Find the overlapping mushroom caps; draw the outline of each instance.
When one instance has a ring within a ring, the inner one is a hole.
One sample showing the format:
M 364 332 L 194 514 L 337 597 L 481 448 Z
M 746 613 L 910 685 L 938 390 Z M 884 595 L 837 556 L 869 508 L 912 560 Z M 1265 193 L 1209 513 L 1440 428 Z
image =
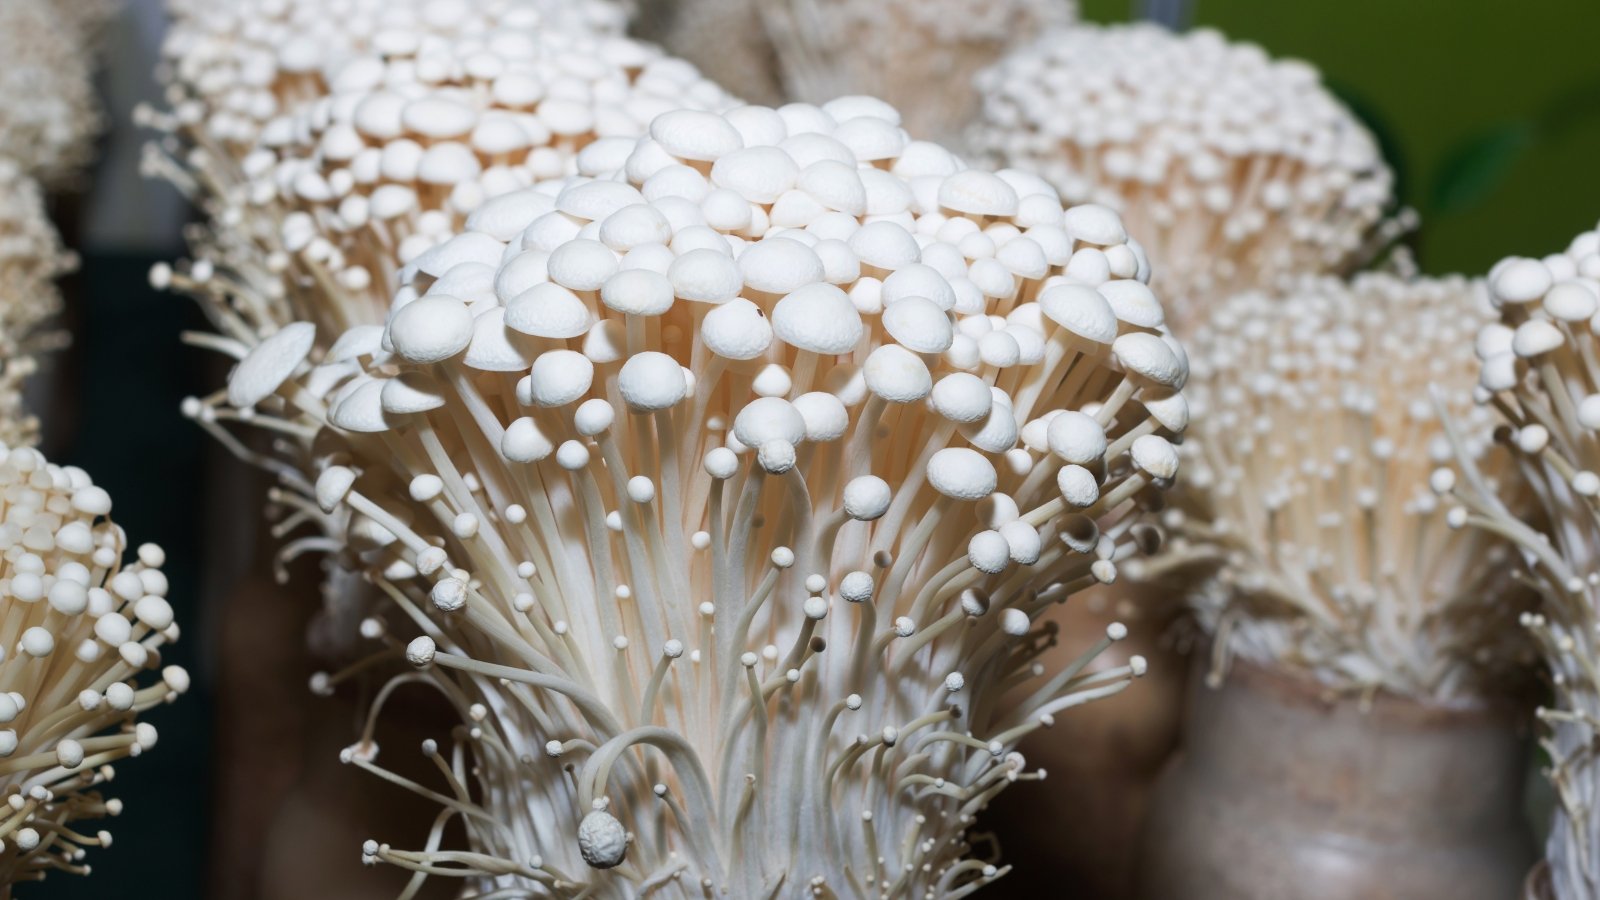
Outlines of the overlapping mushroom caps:
M 1121 628 L 1064 671 L 1045 671 L 1037 656 L 1054 638 L 1040 612 L 1088 585 L 1113 580 L 1122 559 L 1157 542 L 1138 516 L 1175 477 L 1186 365 L 1116 214 L 1097 206 L 1064 209 L 1052 189 L 1031 175 L 974 171 L 937 145 L 908 139 L 892 107 L 864 97 L 824 105 L 665 113 L 635 145 L 593 144 L 579 167 L 613 177 L 578 177 L 507 195 L 465 231 L 414 260 L 386 326 L 352 329 L 318 360 L 309 325 L 295 325 L 245 358 L 230 380 L 230 402 L 255 421 L 315 442 L 317 508 L 347 515 L 347 565 L 361 569 L 394 603 L 362 628 L 379 646 L 368 665 L 404 653 L 421 671 L 395 681 L 433 684 L 464 716 L 451 748 L 428 741 L 442 781 L 421 789 L 445 804 L 434 839 L 420 851 L 369 843 L 369 860 L 469 877 L 478 888 L 550 894 L 766 897 L 808 890 L 834 896 L 963 896 L 1005 871 L 969 857 L 964 832 L 989 796 L 1027 774 L 1014 745 L 1065 708 L 1123 689 L 1144 663 L 1086 675 L 1083 667 Z M 472 853 L 440 850 L 444 824 L 460 815 Z M 1083 255 L 1111 261 L 1096 280 L 1065 275 Z M 363 740 L 345 758 L 377 772 L 376 747 Z
M 1281 290 L 1296 275 L 1348 272 L 1404 228 L 1404 217 L 1385 221 L 1394 180 L 1371 135 L 1323 86 L 1315 69 L 1298 61 L 1272 59 L 1256 45 L 1228 42 L 1221 34 L 1203 29 L 1177 34 L 1151 24 L 1074 27 L 1048 32 L 978 76 L 982 110 L 970 134 L 974 150 L 998 163 L 1038 171 L 1071 202 L 1099 202 L 1118 210 L 1155 262 L 1154 286 L 1165 300 L 1180 334 L 1199 306 L 1245 290 Z
M 47 217 L 39 186 L 13 163 L 0 158 L 0 442 L 10 446 L 36 442 L 39 422 L 24 406 L 23 390 L 26 379 L 38 369 L 40 354 L 56 349 L 65 341 L 65 334 L 48 326 L 48 321 L 60 311 L 61 299 L 54 280 L 74 266 L 74 257 L 64 250 L 54 226 Z
M 616 135 L 636 137 L 655 114 L 682 106 L 727 106 L 727 97 L 688 65 L 620 35 L 620 8 L 605 2 L 410 0 L 351 0 L 332 9 L 320 0 L 274 3 L 236 0 L 222 4 L 195 4 L 177 19 L 166 49 L 170 113 L 142 110 L 141 119 L 166 135 L 146 154 L 147 169 L 179 184 L 211 220 L 190 233 L 193 263 L 155 268 L 153 279 L 196 296 L 237 353 L 292 320 L 314 321 L 327 333 L 383 320 L 400 265 L 464 226 L 464 218 L 500 194 L 572 172 L 576 153 L 590 142 Z
M 49 464 L 36 450 L 0 446 L 0 584 L 5 612 L 0 632 L 0 789 L 6 807 L 0 828 L 0 891 L 9 894 L 12 883 L 37 880 L 56 870 L 86 875 L 85 848 L 110 845 L 107 831 L 87 832 L 88 823 L 121 812 L 120 801 L 102 796 L 101 787 L 113 778 L 113 764 L 155 746 L 156 728 L 138 720 L 139 714 L 186 691 L 190 679 L 180 666 L 162 666 L 162 649 L 179 638 L 162 573 L 163 553 L 153 545 L 140 545 L 132 562 L 122 563 L 129 544 L 121 528 L 110 522 L 111 498 L 80 469 Z
M 1492 421 L 1473 399 L 1476 370 L 1469 337 L 1489 316 L 1481 284 L 1458 278 L 1407 280 L 1388 274 L 1367 274 L 1351 282 L 1308 277 L 1285 297 L 1243 294 L 1218 306 L 1192 338 L 1194 421 L 1183 452 L 1189 465 L 1184 487 L 1164 516 L 1171 540 L 1162 558 L 1134 568 L 1136 578 L 1167 576 L 1190 593 L 1204 630 L 1215 640 L 1213 677 L 1220 677 L 1229 655 L 1306 674 L 1342 691 L 1369 693 L 1378 690 L 1425 700 L 1485 696 L 1524 653 L 1514 625 L 1522 595 L 1511 579 L 1512 548 L 1482 531 L 1460 530 L 1436 495 L 1453 485 L 1452 451 L 1439 410 L 1448 414 L 1467 453 L 1493 478 L 1508 469 L 1505 454 L 1491 451 Z
M 8 0 L 0 5 L 0 56 L 6 63 L 0 70 L 0 94 L 7 99 L 0 107 L 0 157 L 14 161 L 24 173 L 52 189 L 71 184 L 92 158 L 94 138 L 102 123 L 92 84 L 92 58 L 85 37 L 75 20 L 63 16 L 54 0 Z
M 1556 788 L 1557 806 L 1545 853 L 1557 898 L 1585 898 L 1600 894 L 1600 772 L 1595 755 L 1600 709 L 1600 484 L 1600 372 L 1596 368 L 1600 303 L 1600 232 L 1590 230 L 1576 237 L 1564 252 L 1538 259 L 1510 257 L 1489 272 L 1488 285 L 1500 318 L 1479 330 L 1475 348 L 1481 364 L 1480 386 L 1503 425 L 1497 436 L 1514 459 L 1516 472 L 1530 489 L 1533 510 L 1520 509 L 1514 485 L 1498 487 L 1468 468 L 1469 479 L 1452 491 L 1463 507 L 1454 511 L 1461 523 L 1508 537 L 1516 543 L 1527 563 L 1527 575 L 1540 594 L 1540 607 L 1521 620 L 1536 640 L 1554 688 L 1553 703 L 1538 712 L 1548 731 L 1542 743 L 1552 763 L 1546 772 Z

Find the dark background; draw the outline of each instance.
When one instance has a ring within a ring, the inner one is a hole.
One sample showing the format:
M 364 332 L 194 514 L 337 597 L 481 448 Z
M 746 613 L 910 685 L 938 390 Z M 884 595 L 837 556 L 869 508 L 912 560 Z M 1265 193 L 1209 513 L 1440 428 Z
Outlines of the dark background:
M 221 605 L 241 573 L 239 545 L 247 546 L 259 509 L 228 489 L 247 475 L 177 413 L 181 398 L 222 384 L 216 362 L 179 344 L 178 333 L 203 324 L 189 301 L 149 290 L 145 275 L 151 262 L 180 256 L 181 207 L 164 187 L 142 184 L 137 172 L 139 137 L 127 123 L 133 102 L 158 96 L 148 77 L 159 37 L 160 0 L 131 0 L 111 40 L 109 71 L 102 77 L 113 127 L 88 192 L 57 202 L 57 216 L 84 263 L 67 285 L 75 347 L 60 356 L 38 392 L 51 459 L 82 465 L 114 496 L 114 514 L 135 542 L 156 541 L 168 549 L 171 595 L 184 635 L 171 655 L 195 674 L 194 689 L 175 706 L 151 714 L 162 734 L 155 752 L 123 764 L 111 790 L 128 804 L 113 830 L 114 847 L 90 854 L 91 879 L 54 876 L 43 886 L 19 889 L 22 897 L 187 899 L 204 897 L 214 783 L 220 774 L 213 733 L 219 702 L 248 704 L 249 697 L 214 698 L 216 660 L 209 655 Z M 1600 52 L 1594 52 L 1600 9 L 1595 0 L 1552 0 L 1516 5 L 1480 0 L 1201 0 L 1197 3 L 1150 2 L 1148 13 L 1220 28 L 1231 37 L 1262 43 L 1271 53 L 1308 59 L 1378 133 L 1397 169 L 1402 201 L 1420 212 L 1423 226 L 1412 242 L 1424 271 L 1482 273 L 1502 255 L 1554 252 L 1600 217 Z M 1129 16 L 1127 0 L 1085 0 L 1085 17 L 1106 22 Z

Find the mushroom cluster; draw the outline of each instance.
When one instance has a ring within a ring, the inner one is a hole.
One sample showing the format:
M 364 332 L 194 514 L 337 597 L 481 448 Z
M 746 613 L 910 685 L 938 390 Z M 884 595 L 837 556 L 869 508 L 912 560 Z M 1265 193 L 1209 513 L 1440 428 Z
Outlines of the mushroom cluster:
M 0 60 L 0 95 L 7 99 L 0 107 L 0 158 L 13 160 L 25 173 L 52 189 L 72 183 L 93 156 L 93 140 L 102 123 L 92 84 L 91 58 L 81 23 L 61 12 L 62 5 L 52 0 L 6 0 L 0 4 Z
M 387 323 L 348 329 L 322 353 L 311 323 L 294 323 L 261 343 L 231 373 L 227 396 L 194 403 L 302 439 L 317 466 L 306 514 L 343 515 L 341 563 L 363 573 L 390 602 L 361 627 L 376 649 L 348 670 L 316 677 L 318 691 L 402 656 L 416 666 L 377 694 L 370 722 L 403 686 L 426 683 L 456 708 L 464 726 L 422 748 L 440 770 L 437 786 L 409 782 L 379 764 L 370 729 L 344 759 L 440 802 L 442 809 L 424 848 L 367 843 L 367 860 L 467 879 L 478 891 L 554 896 L 964 896 L 1007 871 L 971 854 L 965 832 L 992 795 L 1030 774 L 1014 747 L 1065 709 L 1125 689 L 1144 661 L 1091 674 L 1088 661 L 1127 631 L 1118 624 L 1069 667 L 1048 671 L 1040 655 L 1055 639 L 1042 611 L 1116 575 L 1126 558 L 1160 543 L 1140 513 L 1158 505 L 1177 472 L 1187 361 L 1165 328 L 1142 252 L 1108 208 L 1064 206 L 1047 183 L 1021 172 L 972 170 L 939 145 L 908 139 L 892 106 L 853 96 L 822 105 L 664 113 L 640 140 L 597 140 L 578 154 L 578 175 L 485 201 L 460 232 L 408 264 Z M 471 849 L 441 847 L 458 818 Z
M 120 801 L 102 796 L 101 788 L 114 777 L 113 764 L 154 747 L 156 728 L 137 719 L 145 710 L 170 701 L 186 690 L 190 679 L 182 667 L 162 664 L 162 648 L 178 639 L 159 547 L 143 544 L 126 565 L 127 538 L 110 520 L 111 500 L 82 470 L 50 464 L 35 449 L 0 447 L 0 586 L 6 611 L 0 633 L 0 790 L 6 809 L 0 824 L 0 892 L 16 882 L 38 880 L 54 870 L 86 874 L 85 848 L 109 846 L 111 835 L 103 830 L 85 834 L 84 823 L 120 813 Z
M 1531 496 L 1531 510 L 1467 466 L 1468 480 L 1453 489 L 1462 523 L 1513 540 L 1527 562 L 1527 577 L 1539 593 L 1540 607 L 1521 618 L 1538 648 L 1554 689 L 1553 703 L 1537 712 L 1548 732 L 1541 743 L 1551 762 L 1546 773 L 1554 785 L 1557 803 L 1545 854 L 1556 896 L 1564 898 L 1600 895 L 1600 768 L 1594 751 L 1600 732 L 1600 454 L 1600 338 L 1600 230 L 1578 235 L 1564 252 L 1538 259 L 1511 257 L 1499 262 L 1489 273 L 1487 285 L 1499 318 L 1479 330 L 1474 348 L 1481 362 L 1480 387 L 1503 425 L 1497 435 Z
M 713 0 L 642 0 L 641 27 L 675 53 L 695 63 L 726 86 L 752 101 L 775 102 L 780 98 L 819 103 L 842 95 L 865 94 L 881 97 L 901 109 L 908 131 L 948 143 L 960 142 L 980 105 L 972 79 L 982 69 L 993 64 L 1023 36 L 1064 27 L 1077 20 L 1077 0 Z
M 1450 427 L 1463 451 L 1488 478 L 1506 472 L 1509 460 L 1493 448 L 1491 416 L 1473 402 L 1477 368 L 1470 337 L 1489 315 L 1482 285 L 1459 277 L 1413 280 L 1375 272 L 1346 283 L 1332 278 L 1305 279 L 1285 297 L 1248 293 L 1219 304 L 1192 338 L 1194 423 L 1184 448 L 1188 477 L 1164 518 L 1171 540 L 1162 557 L 1135 568 L 1134 577 L 1174 577 L 1192 598 L 1215 652 L 1214 679 L 1231 656 L 1309 675 L 1342 692 L 1388 692 L 1427 700 L 1486 696 L 1494 679 L 1524 655 L 1515 624 L 1518 612 L 1512 549 L 1486 532 L 1464 528 L 1438 496 L 1454 485 Z
M 38 369 L 40 354 L 59 347 L 66 336 L 46 324 L 60 310 L 61 300 L 54 281 L 75 264 L 72 255 L 63 249 L 59 236 L 47 217 L 40 188 L 13 163 L 0 158 L 0 443 L 11 446 L 36 442 L 39 422 L 24 406 L 24 381 Z
M 688 65 L 620 35 L 620 7 L 594 0 L 575 4 L 535 0 L 464 3 L 459 0 L 348 0 L 335 12 L 320 0 L 277 3 L 196 3 L 178 18 L 165 49 L 170 112 L 141 109 L 141 120 L 164 135 L 146 154 L 146 171 L 171 179 L 207 213 L 208 222 L 191 230 L 192 264 L 155 267 L 153 279 L 198 298 L 225 338 L 218 347 L 237 354 L 291 320 L 315 321 L 328 333 L 383 320 L 399 265 L 462 227 L 466 217 L 486 200 L 572 171 L 575 153 L 594 140 L 615 135 L 637 136 L 655 114 L 681 106 L 727 106 L 728 97 Z
M 1149 24 L 1074 27 L 1048 32 L 977 77 L 983 105 L 970 139 L 975 152 L 997 164 L 1026 168 L 1045 176 L 1069 202 L 1097 202 L 1116 209 L 1147 248 L 1157 271 L 1152 283 L 1166 301 L 1181 335 L 1199 306 L 1246 290 L 1282 290 L 1294 276 L 1351 270 L 1405 227 L 1404 217 L 1385 220 L 1394 181 L 1373 138 L 1348 109 L 1324 88 L 1315 69 L 1301 62 L 1272 59 L 1257 45 L 1230 42 L 1217 32 L 1202 29 L 1180 34 Z

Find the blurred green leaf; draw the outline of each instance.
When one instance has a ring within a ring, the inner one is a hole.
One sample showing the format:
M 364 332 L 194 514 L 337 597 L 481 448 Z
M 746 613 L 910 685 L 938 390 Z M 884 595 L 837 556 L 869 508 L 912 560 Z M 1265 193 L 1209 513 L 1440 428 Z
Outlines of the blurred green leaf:
M 1461 143 L 1449 153 L 1436 174 L 1431 192 L 1431 205 L 1437 213 L 1454 213 L 1472 208 L 1486 199 L 1504 179 L 1519 158 L 1538 141 L 1542 129 L 1535 122 L 1521 121 L 1508 123 Z

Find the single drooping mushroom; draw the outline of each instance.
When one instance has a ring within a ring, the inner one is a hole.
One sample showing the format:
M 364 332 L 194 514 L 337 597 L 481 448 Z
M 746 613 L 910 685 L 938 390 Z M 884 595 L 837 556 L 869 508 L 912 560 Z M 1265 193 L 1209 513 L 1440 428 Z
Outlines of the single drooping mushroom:
M 0 580 L 5 596 L 0 640 L 0 792 L 7 808 L 0 820 L 0 892 L 9 898 L 11 885 L 59 871 L 87 874 L 86 848 L 109 846 L 112 836 L 105 831 L 86 832 L 87 823 L 120 813 L 121 802 L 103 795 L 115 763 L 153 748 L 157 736 L 154 726 L 138 720 L 139 714 L 186 691 L 190 678 L 180 666 L 162 664 L 163 648 L 178 639 L 159 547 L 146 543 L 124 564 L 129 547 L 124 532 L 110 520 L 111 500 L 81 469 L 50 464 L 35 449 L 0 447 Z
M 1474 346 L 1481 364 L 1480 390 L 1501 424 L 1497 441 L 1513 459 L 1517 481 L 1499 486 L 1469 465 L 1466 480 L 1453 486 L 1458 524 L 1513 540 L 1526 561 L 1526 576 L 1539 593 L 1540 605 L 1521 620 L 1535 640 L 1555 693 L 1550 705 L 1538 711 L 1547 732 L 1541 743 L 1551 762 L 1545 773 L 1554 785 L 1557 802 L 1545 850 L 1553 896 L 1566 900 L 1600 894 L 1600 768 L 1594 750 L 1600 735 L 1600 508 L 1600 377 L 1594 321 L 1600 309 L 1600 232 L 1591 230 L 1576 237 L 1565 251 L 1539 259 L 1509 257 L 1490 270 L 1487 283 L 1499 320 L 1482 325 Z
M 1392 198 L 1392 176 L 1368 130 L 1323 86 L 1316 70 L 1303 62 L 1273 59 L 1256 45 L 1230 42 L 1216 32 L 1202 29 L 1179 34 L 1151 24 L 1077 26 L 1045 33 L 978 77 L 983 109 L 970 133 L 975 152 L 995 163 L 1026 168 L 1045 176 L 1069 202 L 1097 202 L 1117 209 L 1148 251 L 1155 272 L 1152 283 L 1167 302 L 1179 334 L 1207 303 L 1244 291 L 1281 289 L 1299 275 L 1347 272 L 1392 240 L 1407 218 L 1383 219 Z
M 66 335 L 48 324 L 61 308 L 61 299 L 54 280 L 75 266 L 74 257 L 62 247 L 60 238 L 47 215 L 39 186 L 9 160 L 0 159 L 0 443 L 11 446 L 35 443 L 38 437 L 39 420 L 25 407 L 23 392 L 26 379 L 38 369 L 40 355 L 62 346 Z
M 93 157 L 93 140 L 103 124 L 92 84 L 92 54 L 78 23 L 62 15 L 60 5 L 52 0 L 8 0 L 0 5 L 0 57 L 6 61 L 0 68 L 0 91 L 6 99 L 0 106 L 0 158 L 12 160 L 24 173 L 51 189 L 70 186 Z
M 164 53 L 171 112 L 141 110 L 141 120 L 164 134 L 147 153 L 146 169 L 173 181 L 207 213 L 209 223 L 191 230 L 192 263 L 155 267 L 153 280 L 196 297 L 223 335 L 217 347 L 238 354 L 291 320 L 312 321 L 330 334 L 383 320 L 399 266 L 463 226 L 466 217 L 497 196 L 574 170 L 576 152 L 598 139 L 636 136 L 655 114 L 684 105 L 727 106 L 731 100 L 689 66 L 621 35 L 616 6 L 596 0 L 575 4 L 530 0 L 469 4 L 446 0 L 352 3 L 348 16 L 332 16 L 321 0 L 269 3 L 235 2 L 196 4 L 176 21 Z
M 390 601 L 361 628 L 375 651 L 352 669 L 316 678 L 319 691 L 403 657 L 417 667 L 377 693 L 370 721 L 415 684 L 437 690 L 461 715 L 463 726 L 422 748 L 440 769 L 436 783 L 409 783 L 382 766 L 369 730 L 344 759 L 441 803 L 432 838 L 417 850 L 369 841 L 367 860 L 465 879 L 477 891 L 559 896 L 964 896 L 1004 874 L 966 833 L 991 796 L 1030 773 L 1014 747 L 1061 711 L 1125 688 L 1144 661 L 1090 675 L 1084 666 L 1126 630 L 1119 626 L 1066 668 L 1047 670 L 1038 657 L 1055 639 L 1042 611 L 1116 575 L 1125 558 L 1158 542 L 1139 516 L 1174 479 L 1186 365 L 1116 214 L 1096 205 L 1065 209 L 1050 186 L 1026 173 L 971 170 L 939 145 L 908 139 L 892 106 L 853 96 L 821 106 L 666 112 L 632 145 L 598 141 L 579 155 L 579 175 L 508 194 L 407 266 L 386 325 L 348 331 L 320 354 L 308 323 L 287 327 L 240 362 L 226 396 L 195 402 L 302 441 L 318 469 L 301 507 L 345 514 L 341 563 L 364 574 Z M 1118 260 L 1097 282 L 1064 275 L 1083 254 Z M 443 846 L 454 820 L 465 826 L 466 850 Z
M 1477 464 L 1496 477 L 1507 469 L 1505 454 L 1491 449 L 1489 415 L 1472 401 L 1476 372 L 1470 337 L 1489 315 L 1482 285 L 1460 277 L 1409 280 L 1388 274 L 1366 274 L 1348 283 L 1330 278 L 1306 278 L 1283 297 L 1248 292 L 1215 306 L 1190 341 L 1194 376 L 1189 392 L 1194 418 L 1184 450 L 1188 467 L 1184 488 L 1163 516 L 1171 539 L 1163 558 L 1140 565 L 1142 578 L 1175 577 L 1188 591 L 1204 631 L 1214 639 L 1212 680 L 1219 679 L 1230 657 L 1311 677 L 1340 692 L 1369 695 L 1378 691 L 1430 702 L 1497 695 L 1494 679 L 1513 667 L 1524 649 L 1514 625 L 1519 608 L 1511 575 L 1512 549 L 1483 531 L 1460 530 L 1436 495 L 1452 486 L 1451 452 L 1441 408 Z

